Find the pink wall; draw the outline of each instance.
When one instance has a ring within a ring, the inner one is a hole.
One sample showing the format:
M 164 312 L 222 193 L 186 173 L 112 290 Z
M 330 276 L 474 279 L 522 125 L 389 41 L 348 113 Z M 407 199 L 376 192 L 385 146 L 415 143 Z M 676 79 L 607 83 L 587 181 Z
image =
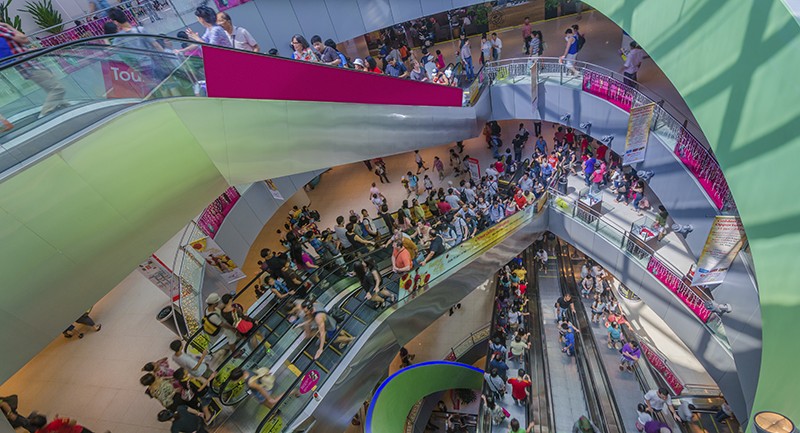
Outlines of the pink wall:
M 209 97 L 251 99 L 264 99 L 398 105 L 449 106 L 461 107 L 462 103 L 462 89 L 391 78 L 369 73 L 357 72 L 341 68 L 323 67 L 308 63 L 259 55 L 246 54 L 236 51 L 203 46 L 203 56 Z

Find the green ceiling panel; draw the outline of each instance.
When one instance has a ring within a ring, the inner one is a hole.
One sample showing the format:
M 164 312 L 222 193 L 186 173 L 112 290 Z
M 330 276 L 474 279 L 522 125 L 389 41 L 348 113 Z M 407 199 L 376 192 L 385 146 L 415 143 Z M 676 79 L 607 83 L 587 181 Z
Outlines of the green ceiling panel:
M 758 276 L 763 326 L 763 353 L 756 400 L 750 414 L 765 410 L 780 412 L 799 422 L 800 414 L 796 386 L 800 377 L 796 367 L 800 354 L 800 340 L 795 335 L 800 309 L 800 270 L 797 255 L 800 250 L 800 201 L 794 198 L 798 184 L 797 159 L 800 154 L 800 87 L 796 84 L 800 67 L 800 25 L 780 0 L 692 0 L 674 1 L 652 0 L 591 0 L 591 5 L 616 22 L 644 47 L 681 93 L 700 124 L 725 172 L 747 232 Z M 748 366 L 736 366 L 741 371 L 748 371 Z

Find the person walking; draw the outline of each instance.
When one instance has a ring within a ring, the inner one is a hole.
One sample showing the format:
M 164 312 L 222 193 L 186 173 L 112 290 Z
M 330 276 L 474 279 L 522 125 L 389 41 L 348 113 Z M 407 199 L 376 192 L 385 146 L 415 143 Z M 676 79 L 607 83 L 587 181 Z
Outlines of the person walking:
M 480 61 L 483 66 L 488 62 L 492 60 L 492 44 L 487 38 L 485 34 L 481 38 L 481 46 L 480 44 L 481 54 Z
M 578 71 L 575 67 L 575 62 L 578 51 L 578 37 L 573 32 L 572 27 L 565 30 L 565 49 L 560 59 L 559 63 L 562 64 L 566 63 L 566 67 L 571 75 L 577 75 Z
M 524 48 L 523 51 L 525 55 L 531 55 L 531 43 L 533 38 L 532 33 L 532 28 L 530 22 L 530 18 L 526 16 L 524 19 L 523 24 L 521 28 L 523 43 Z M 538 46 L 537 49 L 534 53 L 535 55 L 538 54 Z
M 425 162 L 421 156 L 419 152 L 419 150 L 415 150 L 414 153 L 415 161 L 417 165 L 417 169 L 416 173 L 417 175 L 421 173 L 422 171 L 426 171 L 430 169 L 429 168 L 425 166 Z
M 467 81 L 471 81 L 474 76 L 474 71 L 473 67 L 471 47 L 469 39 L 465 39 L 463 45 L 460 50 L 461 57 L 464 67 Z
M 638 85 L 638 72 L 645 57 L 645 53 L 636 42 L 632 41 L 630 44 L 630 50 L 625 57 L 623 67 L 623 74 L 625 78 L 624 83 L 636 89 Z
M 315 361 L 321 356 L 327 342 L 338 345 L 338 349 L 342 349 L 355 338 L 341 328 L 339 323 L 325 311 L 321 309 L 315 311 L 314 302 L 307 299 L 301 305 L 306 317 L 306 321 L 304 324 L 306 337 L 311 338 L 316 335 L 319 341 L 319 346 L 314 356 Z
M 15 67 L 22 77 L 35 83 L 47 93 L 39 114 L 40 119 L 66 105 L 64 101 L 65 91 L 64 87 L 46 67 L 37 60 L 33 59 L 20 64 Z M 0 22 L 0 59 L 25 52 L 23 46 L 30 42 L 29 38 L 22 32 L 5 22 Z M 10 129 L 9 122 L 3 124 L 6 130 Z
M 497 36 L 497 33 L 492 33 L 491 37 L 492 53 L 492 60 L 496 61 L 500 59 L 503 46 L 502 40 Z

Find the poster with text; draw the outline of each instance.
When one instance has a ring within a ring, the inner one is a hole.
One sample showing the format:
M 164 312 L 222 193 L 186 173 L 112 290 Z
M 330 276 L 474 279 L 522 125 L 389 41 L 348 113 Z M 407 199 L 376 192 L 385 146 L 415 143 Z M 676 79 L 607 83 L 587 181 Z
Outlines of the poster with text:
M 156 86 L 155 82 L 139 71 L 135 68 L 123 62 L 117 61 L 101 61 L 101 68 L 106 90 L 106 97 L 111 98 L 143 98 L 147 96 L 152 89 Z
M 629 118 L 627 136 L 626 134 L 625 152 L 623 156 L 623 165 L 628 165 L 639 162 L 644 160 L 652 120 L 656 104 L 652 103 L 640 107 L 636 107 L 631 109 Z
M 722 283 L 731 264 L 742 247 L 746 239 L 742 223 L 739 217 L 731 216 L 717 216 L 712 225 L 710 232 L 697 264 L 696 270 L 692 280 L 692 285 L 702 285 Z
M 206 262 L 208 266 L 215 269 L 219 272 L 226 283 L 230 284 L 246 277 L 242 270 L 234 263 L 216 243 L 214 240 L 208 237 L 203 237 L 190 243 L 189 247 L 193 253 Z
M 284 198 L 280 192 L 272 179 L 268 179 L 264 181 L 267 185 L 270 192 L 274 199 L 282 201 L 284 200 Z
M 468 158 L 468 165 L 470 173 L 471 178 L 476 182 L 480 183 L 481 174 L 479 160 L 475 158 Z
M 137 269 L 143 275 L 152 283 L 161 290 L 169 297 L 173 297 L 173 302 L 179 298 L 178 285 L 178 279 L 164 263 L 153 254 L 147 260 L 139 265 Z

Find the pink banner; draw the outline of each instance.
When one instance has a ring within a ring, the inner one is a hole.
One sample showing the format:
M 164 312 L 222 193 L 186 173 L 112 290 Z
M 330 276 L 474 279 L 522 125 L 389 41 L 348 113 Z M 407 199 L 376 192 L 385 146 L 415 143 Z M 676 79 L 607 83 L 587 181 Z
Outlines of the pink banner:
M 680 395 L 684 388 L 682 381 L 678 378 L 663 358 L 655 351 L 645 344 L 641 343 L 640 346 L 646 359 L 660 374 L 670 387 L 675 394 L 676 395 Z
M 426 106 L 462 106 L 462 90 L 458 88 L 398 79 L 380 75 L 334 67 L 329 67 L 303 62 L 218 48 L 203 46 L 203 56 L 208 93 L 208 97 L 251 99 L 261 99 L 376 104 Z
M 300 395 L 305 394 L 314 389 L 318 383 L 320 379 L 320 373 L 316 370 L 313 369 L 306 373 L 301 382 L 299 389 Z
M 719 164 L 711 153 L 703 147 L 701 143 L 685 129 L 681 129 L 680 135 L 674 151 L 675 153 L 695 177 L 712 200 L 718 209 L 722 209 L 728 200 L 730 195 L 730 191 L 726 180 Z
M 599 73 L 584 69 L 583 72 L 583 90 L 586 92 L 601 98 L 630 113 L 635 93 L 635 90 L 621 82 L 615 79 Z
M 245 3 L 251 0 L 214 0 L 218 10 L 223 11 Z
M 197 223 L 202 232 L 211 238 L 214 238 L 226 216 L 241 196 L 235 187 L 230 187 L 207 207 L 200 216 Z
M 676 274 L 658 260 L 655 256 L 651 256 L 646 269 L 652 274 L 673 293 L 699 318 L 705 323 L 708 321 L 712 313 L 705 307 L 703 299 L 691 290 L 691 288 L 684 283 L 681 276 Z

